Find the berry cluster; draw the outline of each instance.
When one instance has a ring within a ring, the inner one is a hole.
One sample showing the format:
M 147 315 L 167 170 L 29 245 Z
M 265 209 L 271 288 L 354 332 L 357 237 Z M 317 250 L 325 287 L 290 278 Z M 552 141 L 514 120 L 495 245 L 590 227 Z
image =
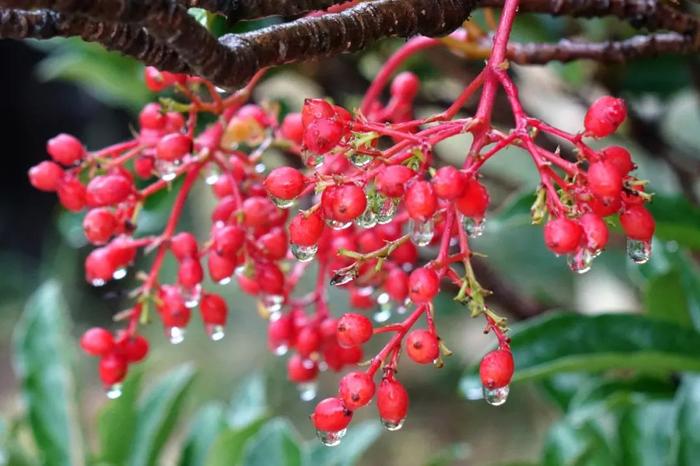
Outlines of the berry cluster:
M 541 179 L 532 210 L 534 224 L 547 220 L 543 241 L 556 255 L 568 255 L 571 269 L 584 273 L 607 243 L 609 231 L 603 218 L 617 213 L 629 241 L 629 255 L 638 263 L 648 260 L 654 221 L 642 204 L 649 199 L 642 182 L 630 175 L 634 167 L 628 150 L 614 146 L 597 152 L 584 143 L 587 137 L 603 138 L 616 130 L 626 117 L 622 100 L 604 96 L 591 105 L 580 133 L 570 134 L 525 114 L 504 62 L 504 42 L 502 36 L 485 70 L 475 78 L 443 113 L 416 120 L 413 105 L 421 82 L 412 72 L 394 73 L 409 56 L 442 42 L 420 37 L 408 41 L 377 75 L 358 110 L 351 112 L 324 99 L 307 99 L 301 111 L 280 116 L 276 106 L 247 104 L 251 91 L 266 72 L 260 72 L 243 90 L 227 95 L 200 78 L 145 69 L 146 82 L 151 91 L 175 90 L 185 102 L 166 99 L 143 107 L 136 136 L 131 140 L 91 153 L 73 136 L 60 135 L 47 143 L 51 160 L 29 169 L 30 182 L 40 190 L 57 192 L 60 202 L 71 211 L 88 209 L 83 222 L 86 238 L 96 246 L 85 261 L 86 280 L 96 287 L 124 276 L 139 252 L 153 255 L 149 271 L 135 274 L 142 284 L 131 294 L 136 298 L 132 308 L 117 315 L 127 326 L 113 334 L 104 329 L 88 329 L 80 343 L 86 352 L 100 357 L 100 376 L 111 396 L 116 396 L 129 364 L 143 360 L 149 346 L 138 333 L 139 324 L 150 321 L 155 310 L 171 343 L 182 342 L 194 308 L 198 308 L 203 326 L 213 341 L 223 338 L 228 311 L 224 298 L 209 289 L 235 280 L 242 291 L 257 297 L 268 323 L 268 346 L 277 355 L 288 353 L 288 376 L 305 400 L 314 399 L 319 372 L 357 366 L 365 358 L 362 346 L 384 334 L 391 335 L 379 352 L 368 359 L 365 371 L 353 370 L 342 377 L 337 396 L 320 401 L 311 417 L 323 443 L 338 444 L 356 409 L 366 406 L 376 395 L 379 417 L 388 431 L 400 429 L 408 412 L 408 394 L 397 378 L 398 361 L 403 351 L 413 363 L 441 365 L 450 353 L 438 334 L 433 301 L 442 288 L 453 288 L 456 301 L 465 305 L 473 317 L 485 317 L 485 332 L 495 334 L 499 347 L 482 358 L 480 373 L 486 401 L 495 406 L 506 402 L 514 367 L 505 321 L 484 303 L 489 292 L 479 284 L 472 266 L 470 239 L 483 234 L 490 196 L 479 175 L 482 165 L 507 146 L 521 147 L 532 159 Z M 176 228 L 191 188 L 202 177 L 216 199 L 207 236 L 202 239 Z M 142 206 L 150 196 L 171 186 L 178 190 L 167 224 L 159 236 L 135 236 Z M 468 132 L 474 137 L 462 167 L 441 166 L 432 151 L 440 141 Z M 506 92 L 516 124 L 508 133 L 491 126 L 494 95 L 499 86 Z M 327 299 L 328 284 L 346 289 L 353 311 L 334 317 Z M 167 254 L 176 258 L 178 270 L 176 283 L 161 283 L 160 270 Z M 268 170 L 262 159 L 272 146 L 288 155 L 288 165 Z M 565 142 L 572 148 L 570 156 L 544 148 L 538 138 L 543 134 Z M 307 294 L 296 289 L 301 276 L 315 269 L 317 286 Z M 482 87 L 477 114 L 460 117 L 464 105 Z M 199 116 L 206 112 L 216 119 L 198 132 Z M 380 93 L 388 85 L 391 98 L 383 104 Z M 214 285 L 202 289 L 206 274 Z

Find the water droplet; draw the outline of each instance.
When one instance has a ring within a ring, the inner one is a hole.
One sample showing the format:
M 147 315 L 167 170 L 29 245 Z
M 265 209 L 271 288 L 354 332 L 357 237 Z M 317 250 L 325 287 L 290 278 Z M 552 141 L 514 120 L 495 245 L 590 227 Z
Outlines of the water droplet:
M 114 271 L 113 275 L 113 279 L 115 280 L 119 280 L 124 278 L 127 274 L 127 268 L 126 270 L 125 266 Z
M 327 225 L 331 228 L 335 230 L 342 230 L 346 229 L 352 225 L 352 222 L 345 222 L 337 221 L 326 217 L 325 221 Z
M 593 258 L 592 253 L 588 249 L 582 248 L 575 253 L 567 257 L 567 262 L 570 269 L 574 272 L 579 274 L 583 274 L 587 272 L 591 269 Z
M 288 345 L 284 344 L 280 344 L 273 349 L 273 353 L 277 356 L 283 356 L 287 353 L 289 349 Z
M 229 284 L 232 280 L 232 277 L 229 276 L 222 279 L 217 282 L 220 285 L 225 285 Z
M 159 176 L 164 182 L 169 182 L 173 180 L 177 177 L 177 169 L 180 164 L 180 161 L 175 161 L 173 162 L 161 160 L 156 160 L 155 166 L 156 170 L 159 174 Z
M 651 256 L 651 241 L 643 241 L 628 239 L 627 242 L 627 253 L 631 260 L 637 264 L 644 264 L 648 262 Z
M 174 345 L 182 343 L 184 341 L 185 333 L 185 329 L 180 327 L 170 327 L 166 329 L 166 334 L 168 338 L 170 343 Z
M 378 323 L 382 323 L 386 322 L 391 318 L 392 312 L 391 306 L 382 306 L 382 308 L 378 311 L 373 314 L 373 320 Z
M 315 256 L 318 250 L 318 245 L 304 246 L 293 244 L 291 244 L 291 251 L 295 258 L 301 262 L 308 262 L 312 260 Z
M 397 314 L 402 315 L 406 313 L 408 309 L 407 308 L 407 307 L 403 305 L 401 305 L 396 308 Z
M 381 293 L 377 296 L 377 303 L 381 306 L 386 304 L 390 302 L 390 297 L 388 293 L 385 292 Z
M 264 294 L 261 299 L 262 303 L 267 309 L 270 314 L 271 314 L 270 318 L 276 319 L 273 315 L 280 312 L 285 299 L 283 295 L 278 295 Z
M 269 196 L 273 202 L 278 208 L 285 209 L 289 208 L 294 205 L 295 199 L 288 200 L 279 198 L 273 196 Z
M 397 421 L 394 421 L 385 419 L 381 419 L 381 422 L 384 427 L 387 431 L 396 431 L 400 430 L 403 426 L 405 421 L 405 418 Z
M 469 237 L 473 238 L 480 237 L 484 233 L 485 227 L 485 219 L 477 219 L 463 215 L 462 220 L 462 224 L 465 231 Z
M 362 168 L 366 166 L 372 162 L 373 157 L 369 155 L 356 152 L 350 152 L 349 160 L 354 166 L 358 168 Z
M 185 302 L 185 306 L 190 309 L 195 308 L 199 304 L 201 297 L 201 293 L 202 289 L 201 285 L 197 285 L 191 288 L 180 287 L 181 294 Z
M 210 186 L 216 184 L 220 176 L 220 172 L 218 168 L 215 164 L 210 164 L 207 172 L 205 176 L 205 183 Z
M 499 388 L 489 389 L 484 386 L 483 394 L 485 401 L 489 404 L 493 406 L 498 406 L 503 405 L 506 401 L 508 397 L 509 393 L 509 386 L 508 385 Z
M 330 283 L 333 286 L 341 286 L 348 283 L 356 278 L 358 274 L 357 269 L 353 267 L 349 269 L 342 269 L 336 272 L 331 278 Z
M 348 429 L 344 429 L 336 432 L 329 432 L 317 430 L 316 433 L 322 444 L 329 447 L 333 447 L 339 445 L 342 439 L 345 435 Z
M 97 287 L 101 287 L 105 285 L 106 284 L 106 280 L 99 278 L 94 278 L 90 283 L 92 286 Z
M 377 223 L 382 224 L 387 224 L 392 221 L 398 211 L 400 200 L 386 197 L 384 196 L 378 196 L 374 205 Z
M 121 383 L 117 383 L 107 387 L 105 391 L 106 395 L 109 399 L 115 399 L 119 398 L 122 394 L 122 385 Z
M 266 171 L 266 167 L 265 164 L 261 163 L 259 163 L 255 165 L 254 169 L 256 173 L 261 174 L 265 172 Z
M 305 149 L 302 153 L 302 159 L 305 165 L 309 167 L 318 168 L 322 165 L 324 161 L 324 155 L 319 155 Z
M 223 339 L 225 335 L 225 331 L 223 325 L 216 325 L 206 324 L 206 331 L 211 341 L 219 341 Z
M 432 240 L 434 236 L 434 224 L 432 219 L 422 222 L 411 219 L 409 222 L 409 232 L 411 241 L 417 246 L 422 247 L 427 246 Z
M 297 388 L 299 396 L 302 401 L 311 401 L 316 398 L 317 392 L 317 382 L 308 382 L 306 383 L 301 383 L 297 385 Z
M 378 224 L 377 217 L 376 217 L 369 204 L 363 213 L 363 214 L 358 217 L 355 221 L 357 225 L 363 228 L 372 228 Z

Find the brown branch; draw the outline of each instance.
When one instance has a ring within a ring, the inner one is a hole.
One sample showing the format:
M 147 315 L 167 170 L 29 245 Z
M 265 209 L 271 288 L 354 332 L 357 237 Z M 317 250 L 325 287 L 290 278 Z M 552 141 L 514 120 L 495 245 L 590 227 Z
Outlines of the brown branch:
M 184 0 L 186 5 L 190 7 L 198 7 L 227 16 L 231 21 L 235 21 L 243 19 L 252 19 L 276 15 L 283 16 L 291 16 L 318 10 L 324 10 L 331 6 L 339 4 L 345 3 L 349 0 Z
M 662 54 L 682 54 L 700 51 L 700 44 L 695 43 L 692 37 L 672 32 L 635 36 L 626 40 L 597 43 L 583 42 L 576 42 L 565 40 L 552 44 L 541 43 L 521 44 L 513 43 L 509 45 L 508 57 L 511 61 L 521 64 L 544 64 L 554 61 L 566 62 L 581 59 L 588 59 L 603 62 L 621 63 L 636 58 L 654 56 Z

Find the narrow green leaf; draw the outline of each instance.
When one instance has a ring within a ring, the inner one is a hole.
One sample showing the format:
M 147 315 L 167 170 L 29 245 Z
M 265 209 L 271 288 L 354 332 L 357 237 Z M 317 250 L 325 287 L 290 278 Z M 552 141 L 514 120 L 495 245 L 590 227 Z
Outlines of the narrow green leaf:
M 674 464 L 678 466 L 689 466 L 696 465 L 700 456 L 700 410 L 697 409 L 700 404 L 700 376 L 686 376 L 677 397 L 677 431 L 676 435 L 677 443 L 677 459 Z
M 259 373 L 255 373 L 244 380 L 237 390 L 231 400 L 228 415 L 228 422 L 231 427 L 236 428 L 240 428 L 246 426 L 263 417 L 267 414 L 267 405 L 265 383 L 264 377 Z
M 123 464 L 127 459 L 132 442 L 137 421 L 137 401 L 142 378 L 142 370 L 130 370 L 129 376 L 123 384 L 121 396 L 115 400 L 108 401 L 100 412 L 98 420 L 98 429 L 101 450 L 97 456 L 103 461 L 113 464 Z
M 656 221 L 656 230 L 655 235 L 659 238 L 670 241 L 674 241 L 681 245 L 697 250 L 700 249 L 700 209 L 696 207 L 686 199 L 680 196 L 675 197 L 655 195 L 652 203 L 649 204 L 649 208 L 653 215 Z
M 255 436 L 265 423 L 265 419 L 260 419 L 243 428 L 225 430 L 216 437 L 210 448 L 204 464 L 207 466 L 237 466 L 241 464 L 245 448 L 248 441 Z
M 624 465 L 645 466 L 655 466 L 673 464 L 669 463 L 671 447 L 671 437 L 674 429 L 673 402 L 666 400 L 658 400 L 640 404 L 628 410 L 622 417 L 620 421 L 620 442 L 622 449 L 622 459 Z
M 366 421 L 352 426 L 348 431 L 341 444 L 333 448 L 326 447 L 316 439 L 312 440 L 307 447 L 307 466 L 321 465 L 328 466 L 353 466 L 376 440 L 380 436 L 382 429 L 378 423 L 374 421 Z
M 222 431 L 226 428 L 225 411 L 224 406 L 219 403 L 211 403 L 201 408 L 195 416 L 186 440 L 185 445 L 180 462 L 180 466 L 203 466 L 211 448 L 215 440 Z
M 80 466 L 85 462 L 81 436 L 78 425 L 78 418 L 75 401 L 74 382 L 71 374 L 67 324 L 67 308 L 58 284 L 54 282 L 47 282 L 36 291 L 28 303 L 14 335 L 14 362 L 34 438 L 38 448 L 44 456 L 42 463 L 48 466 Z
M 298 435 L 291 425 L 285 420 L 277 418 L 270 421 L 263 426 L 260 430 L 248 443 L 245 449 L 243 461 L 243 466 L 302 466 L 302 452 Z
M 542 460 L 543 466 L 615 466 L 619 464 L 616 460 L 616 456 L 606 438 L 606 433 L 596 419 L 587 419 L 582 422 L 576 422 L 568 417 L 554 424 L 548 435 L 543 451 Z
M 186 394 L 192 382 L 195 373 L 191 365 L 184 365 L 170 372 L 160 379 L 145 396 L 139 404 L 137 422 L 128 462 L 128 466 L 150 466 L 155 464 L 161 449 L 174 428 Z

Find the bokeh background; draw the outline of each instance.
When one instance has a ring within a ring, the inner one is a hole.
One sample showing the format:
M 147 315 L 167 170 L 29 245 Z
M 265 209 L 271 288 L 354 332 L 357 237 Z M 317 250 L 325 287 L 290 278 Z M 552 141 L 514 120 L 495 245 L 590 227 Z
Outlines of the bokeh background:
M 590 316 L 605 313 L 643 314 L 669 324 L 653 336 L 633 327 L 587 329 L 611 339 L 639 330 L 653 347 L 656 337 L 676 341 L 675 328 L 682 329 L 691 346 L 699 341 L 694 330 L 700 322 L 700 278 L 697 262 L 700 245 L 700 96 L 700 59 L 670 56 L 603 66 L 585 62 L 513 69 L 525 106 L 533 115 L 572 132 L 581 128 L 586 105 L 603 92 L 627 98 L 631 116 L 619 134 L 604 142 L 628 146 L 639 165 L 637 173 L 657 195 L 651 207 L 660 226 L 651 263 L 640 267 L 626 259 L 624 238 L 617 230 L 607 251 L 588 274 L 577 276 L 543 247 L 541 227 L 530 225 L 528 208 L 539 178 L 528 157 L 517 150 L 507 151 L 487 164 L 484 174 L 494 201 L 485 236 L 474 242 L 474 249 L 487 256 L 478 262 L 477 275 L 495 293 L 490 303 L 517 327 L 522 322 L 539 322 L 540 316 L 560 309 Z M 94 360 L 77 354 L 77 336 L 90 325 L 110 325 L 112 315 L 125 307 L 127 291 L 134 286 L 133 275 L 102 288 L 91 288 L 83 279 L 82 262 L 89 251 L 81 232 L 81 216 L 61 211 L 54 197 L 31 189 L 25 176 L 29 167 L 46 158 L 45 140 L 60 132 L 76 134 L 91 150 L 128 138 L 140 106 L 154 98 L 143 85 L 142 65 L 71 39 L 44 43 L 0 41 L 0 136 L 3 168 L 0 173 L 0 416 L 3 420 L 0 464 L 50 464 L 45 451 L 29 433 L 26 404 L 14 369 L 13 332 L 30 296 L 47 280 L 55 280 L 67 304 L 56 303 L 72 336 L 68 346 L 85 445 L 82 450 L 99 451 L 102 432 L 97 428 L 99 415 L 108 404 L 96 375 Z M 678 439 L 690 436 L 690 445 L 698 448 L 698 433 L 678 431 L 683 416 L 681 395 L 700 397 L 693 377 L 659 367 L 651 349 L 647 360 L 652 375 L 626 370 L 557 373 L 531 382 L 515 384 L 507 404 L 496 409 L 474 398 L 471 370 L 492 344 L 492 338 L 482 335 L 482 321 L 474 321 L 445 294 L 437 303 L 437 323 L 444 341 L 455 353 L 441 370 L 404 363 L 400 374 L 412 397 L 409 418 L 401 432 L 380 434 L 374 427 L 363 430 L 369 439 L 351 459 L 368 466 L 539 464 L 624 465 L 699 464 L 679 455 Z M 234 284 L 219 289 L 230 300 L 231 319 L 225 340 L 213 344 L 194 323 L 183 345 L 170 346 L 156 324 L 146 330 L 152 345 L 150 357 L 142 366 L 144 391 L 168 372 L 188 362 L 197 373 L 177 409 L 179 416 L 166 422 L 171 428 L 156 458 L 139 464 L 238 464 L 224 454 L 214 463 L 187 462 L 181 451 L 191 443 L 192 422 L 202 418 L 202 405 L 214 413 L 236 393 L 257 392 L 241 404 L 287 419 L 301 439 L 313 441 L 313 432 L 306 418 L 313 406 L 299 400 L 294 386 L 285 380 L 284 361 L 266 350 L 265 323 L 258 315 L 254 301 L 238 293 Z M 280 101 L 285 109 L 300 109 L 303 97 L 326 96 L 353 108 L 373 75 L 400 41 L 387 40 L 366 52 L 278 70 L 257 89 L 256 99 Z M 446 51 L 432 51 L 410 61 L 406 66 L 424 78 L 417 111 L 427 115 L 445 107 L 482 66 L 480 62 L 464 60 Z M 514 36 L 520 40 L 554 40 L 565 33 L 599 39 L 629 35 L 628 27 L 615 21 L 572 22 L 525 15 L 519 19 Z M 206 235 L 211 196 L 204 188 L 195 190 L 181 226 Z M 173 198 L 166 196 L 144 213 L 143 231 L 159 231 Z M 438 146 L 438 155 L 446 164 L 462 161 L 469 140 L 456 138 Z M 339 376 L 326 373 L 318 390 L 320 396 L 333 394 Z M 332 309 L 337 315 L 348 309 L 344 293 L 333 293 Z M 507 107 L 500 101 L 495 116 L 497 124 L 510 125 Z M 557 335 L 542 333 L 543 349 L 533 342 L 522 351 L 546 352 L 546 340 Z M 374 407 L 357 412 L 356 421 L 375 421 Z M 343 464 L 334 459 L 314 455 L 308 464 Z M 565 327 L 554 332 L 571 332 L 573 347 L 584 337 Z M 552 350 L 551 359 L 566 357 L 566 347 Z M 279 457 L 264 455 L 262 464 L 278 465 Z M 271 154 L 272 164 L 281 162 L 279 155 Z M 163 274 L 173 276 L 172 263 Z

